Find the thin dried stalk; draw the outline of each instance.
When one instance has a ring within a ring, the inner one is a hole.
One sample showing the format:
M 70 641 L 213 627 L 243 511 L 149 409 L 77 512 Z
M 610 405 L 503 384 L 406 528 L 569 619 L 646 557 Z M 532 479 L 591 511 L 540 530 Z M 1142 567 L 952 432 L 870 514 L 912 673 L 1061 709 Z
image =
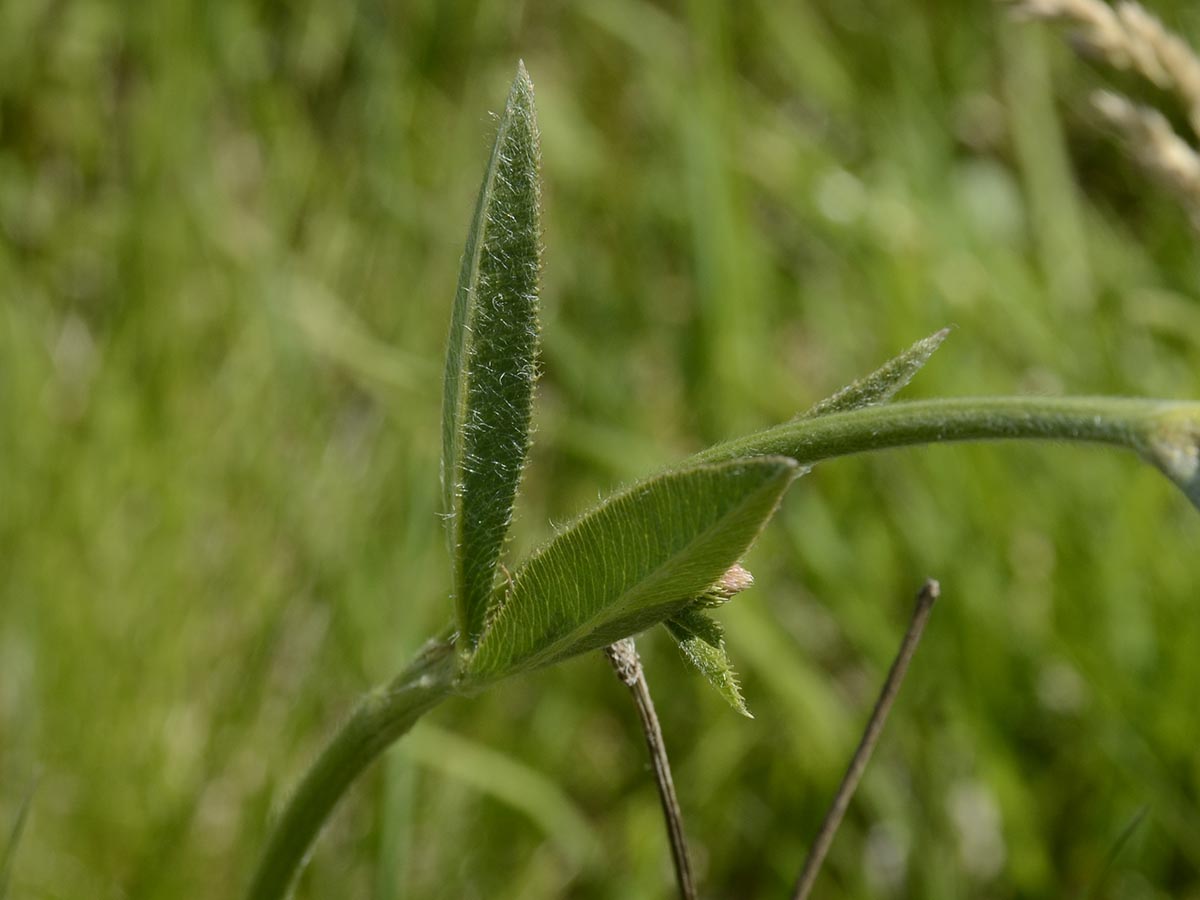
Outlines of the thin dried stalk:
M 608 646 L 604 652 L 618 677 L 629 689 L 636 706 L 649 753 L 666 825 L 680 900 L 696 900 L 696 891 L 688 855 L 682 820 L 682 814 L 675 791 L 664 740 L 639 655 L 633 640 L 628 638 Z
M 882 733 L 883 728 L 929 619 L 934 603 L 941 593 L 938 581 L 928 579 L 918 594 L 912 618 L 861 739 L 806 859 L 793 891 L 792 900 L 808 900 L 822 865 L 855 791 L 865 771 L 871 755 Z

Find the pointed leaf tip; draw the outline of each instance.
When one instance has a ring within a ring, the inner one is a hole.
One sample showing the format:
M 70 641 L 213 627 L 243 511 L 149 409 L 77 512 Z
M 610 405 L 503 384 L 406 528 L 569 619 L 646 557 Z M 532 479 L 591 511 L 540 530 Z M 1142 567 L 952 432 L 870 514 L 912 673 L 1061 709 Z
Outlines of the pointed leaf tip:
M 836 412 L 843 412 L 888 402 L 909 383 L 949 335 L 952 329 L 946 327 L 918 341 L 905 351 L 868 375 L 848 385 L 803 413 L 798 419 L 812 418 Z
M 443 496 L 453 568 L 453 580 L 458 626 L 470 644 L 477 638 L 486 619 L 499 556 L 505 540 L 529 447 L 534 383 L 537 377 L 539 344 L 538 301 L 540 270 L 539 147 L 532 87 L 523 66 L 519 66 L 499 126 L 468 233 L 453 308 L 447 352 L 443 400 Z
M 685 610 L 665 622 L 667 630 L 676 641 L 685 659 L 698 670 L 736 712 L 748 718 L 754 718 L 745 703 L 738 680 L 726 653 L 723 626 L 694 607 Z
M 532 106 L 534 88 L 533 84 L 523 60 L 519 60 L 517 70 L 510 91 L 509 104 L 513 105 L 514 101 Z
M 793 460 L 781 457 L 761 457 L 699 466 L 661 474 L 617 494 L 572 523 L 535 554 L 514 575 L 467 666 L 468 674 L 482 682 L 542 666 L 615 642 L 669 618 L 691 604 L 741 558 L 775 510 L 782 495 L 799 469 Z

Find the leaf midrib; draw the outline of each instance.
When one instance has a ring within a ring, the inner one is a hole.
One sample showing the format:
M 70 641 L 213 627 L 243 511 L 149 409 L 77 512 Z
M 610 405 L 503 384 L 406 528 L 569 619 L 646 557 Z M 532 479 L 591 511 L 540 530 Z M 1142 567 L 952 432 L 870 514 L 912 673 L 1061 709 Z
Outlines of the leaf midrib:
M 703 531 L 697 534 L 683 547 L 659 564 L 633 586 L 622 593 L 616 602 L 604 606 L 601 612 L 608 612 L 620 606 L 624 609 L 624 601 L 635 590 L 661 574 L 671 562 L 714 533 L 731 516 L 745 508 L 750 502 L 772 486 L 777 477 L 797 469 L 785 468 L 765 480 L 754 490 L 746 494 L 719 519 Z M 541 651 L 525 659 L 519 667 L 523 670 L 533 669 L 556 659 L 558 651 L 572 646 L 594 628 L 598 615 L 589 618 L 587 623 L 577 627 L 567 636 Z M 509 612 L 511 601 L 529 568 L 552 546 L 555 538 L 551 538 L 543 548 L 536 552 L 514 577 L 510 595 L 498 609 L 488 629 L 481 637 L 477 645 L 476 654 L 481 649 L 494 627 Z M 560 535 L 572 531 L 605 509 L 605 504 L 587 512 L 563 529 Z M 652 482 L 644 482 L 621 495 L 620 500 L 628 497 L 641 487 L 647 486 Z M 681 602 L 691 599 L 680 597 Z

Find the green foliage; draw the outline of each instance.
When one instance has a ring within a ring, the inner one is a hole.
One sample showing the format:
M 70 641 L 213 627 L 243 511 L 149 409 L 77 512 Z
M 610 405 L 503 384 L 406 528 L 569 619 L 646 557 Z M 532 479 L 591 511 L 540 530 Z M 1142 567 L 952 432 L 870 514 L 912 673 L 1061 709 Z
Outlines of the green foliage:
M 831 413 L 852 410 L 887 402 L 906 386 L 930 358 L 950 333 L 950 329 L 945 328 L 917 342 L 908 349 L 866 376 L 844 387 L 826 399 L 821 401 L 797 418 L 801 419 L 812 418 Z
M 606 645 L 665 620 L 693 602 L 747 551 L 797 472 L 794 462 L 785 458 L 763 457 L 755 460 L 698 466 L 654 477 L 614 496 L 567 527 L 515 572 L 511 584 L 500 588 L 504 595 L 466 668 L 471 677 L 485 680 L 545 665 Z
M 1200 403 L 1097 397 L 957 397 L 923 401 L 910 401 L 833 413 L 814 418 L 802 418 L 717 445 L 692 457 L 686 464 L 765 455 L 787 455 L 805 465 L 840 456 L 917 444 L 988 440 L 1036 439 L 1105 444 L 1137 452 L 1143 459 L 1162 469 L 1185 494 L 1195 490 L 1197 447 L 1195 436 L 1200 428 Z
M 748 718 L 753 718 L 746 705 L 738 680 L 726 653 L 723 628 L 720 623 L 711 618 L 699 609 L 693 607 L 684 610 L 671 617 L 664 623 L 668 631 L 676 641 L 686 660 L 694 666 L 735 710 Z
M 308 4 L 298 16 L 247 1 L 169 4 L 147 17 L 103 0 L 0 2 L 0 485 L 0 823 L 14 821 L 29 770 L 41 765 L 54 802 L 38 802 L 19 851 L 12 896 L 216 900 L 243 880 L 281 803 L 354 698 L 445 622 L 451 585 L 437 520 L 441 352 L 463 235 L 490 139 L 487 117 L 522 54 L 539 77 L 549 265 L 539 428 L 512 538 L 523 549 L 614 485 L 633 482 L 691 448 L 788 418 L 918 335 L 954 321 L 956 337 L 908 389 L 916 396 L 1077 391 L 1133 396 L 1200 396 L 1196 247 L 1173 196 L 1138 186 L 1133 168 L 1085 116 L 1061 117 L 1098 79 L 1058 42 L 1006 24 L 989 4 L 892 5 L 840 0 L 741 4 Z M 923 646 L 882 753 L 831 858 L 827 897 L 1062 897 L 1091 882 L 1132 809 L 1151 804 L 1142 835 L 1113 866 L 1111 890 L 1185 897 L 1200 889 L 1200 774 L 1194 764 L 1200 618 L 1194 615 L 1197 523 L 1166 481 L 1117 454 L 1071 448 L 964 447 L 859 457 L 805 478 L 752 551 L 759 589 L 719 612 L 758 721 L 723 714 L 659 632 L 641 640 L 695 841 L 704 841 L 711 895 L 784 896 L 865 713 L 864 681 L 886 668 L 916 575 L 938 575 L 949 596 Z M 625 698 L 596 659 L 438 708 L 435 722 L 562 782 L 600 837 L 605 865 L 565 862 L 524 814 L 424 769 L 404 772 L 412 796 L 396 801 L 373 775 L 342 804 L 295 890 L 297 899 L 371 896 L 375 874 L 396 863 L 392 897 L 635 900 L 663 897 L 661 823 Z M 1196 4 L 1165 0 L 1154 11 L 1196 35 Z
M 468 234 L 453 308 L 444 379 L 442 483 L 454 572 L 454 589 L 460 629 L 471 643 L 478 637 L 488 612 L 497 562 L 507 532 L 528 448 L 534 384 L 537 376 L 540 229 L 539 225 L 538 136 L 532 84 L 522 62 L 514 80 L 499 127 Z
M 537 301 L 539 268 L 537 123 L 531 81 L 522 63 L 514 81 L 491 154 L 468 235 L 452 315 L 444 382 L 442 483 L 452 547 L 460 631 L 473 651 L 467 669 L 472 677 L 494 678 L 557 661 L 607 644 L 665 619 L 706 590 L 740 557 L 774 509 L 795 468 L 784 458 L 704 468 L 650 480 L 611 500 L 564 531 L 505 583 L 493 590 L 497 560 L 508 527 L 528 446 L 538 339 Z M 719 677 L 723 646 L 714 624 L 705 629 L 696 614 L 676 625 L 689 633 L 683 652 L 745 712 L 731 674 Z
M 725 647 L 723 630 L 720 624 L 693 606 L 674 616 L 665 623 L 667 630 L 676 641 L 685 659 L 695 667 L 736 711 L 751 718 Z M 950 329 L 943 329 L 917 342 L 907 350 L 864 377 L 853 382 L 798 416 L 797 420 L 809 419 L 837 412 L 848 411 L 887 402 L 906 386 L 948 336 Z

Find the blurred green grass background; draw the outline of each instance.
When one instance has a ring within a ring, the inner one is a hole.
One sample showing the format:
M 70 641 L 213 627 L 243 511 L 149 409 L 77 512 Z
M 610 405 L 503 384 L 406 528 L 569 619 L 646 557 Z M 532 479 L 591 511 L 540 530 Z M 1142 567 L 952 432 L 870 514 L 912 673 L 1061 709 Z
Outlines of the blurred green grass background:
M 0 830 L 7 830 L 33 777 L 41 777 L 14 874 L 13 898 L 221 898 L 241 889 L 279 803 L 358 693 L 390 675 L 451 612 L 437 488 L 441 356 L 462 242 L 499 107 L 520 56 L 538 87 L 545 176 L 545 357 L 535 450 L 516 524 L 516 552 L 614 486 L 724 436 L 784 419 L 943 324 L 958 327 L 908 395 L 1034 392 L 1200 397 L 1200 314 L 1196 244 L 1183 214 L 1136 170 L 1088 116 L 1084 96 L 1101 79 L 1044 29 L 1014 25 L 987 2 L 514 3 L 5 1 L 0 16 Z M 755 721 L 734 716 L 659 634 L 642 640 L 706 896 L 784 897 L 868 712 L 923 576 L 940 577 L 944 597 L 816 894 L 821 898 L 1200 897 L 1200 620 L 1195 607 L 1199 518 L 1161 477 L 1118 454 L 1077 448 L 990 446 L 900 452 L 824 465 L 796 485 L 749 561 L 759 583 L 722 612 Z M 297 892 L 303 898 L 658 898 L 673 890 L 657 802 L 629 701 L 598 654 L 442 707 L 355 789 L 319 843 Z M 1200 11 L 1181 0 L 1155 8 L 1185 34 L 1200 35 Z M 1143 807 L 1149 812 L 1115 860 L 1112 849 Z

